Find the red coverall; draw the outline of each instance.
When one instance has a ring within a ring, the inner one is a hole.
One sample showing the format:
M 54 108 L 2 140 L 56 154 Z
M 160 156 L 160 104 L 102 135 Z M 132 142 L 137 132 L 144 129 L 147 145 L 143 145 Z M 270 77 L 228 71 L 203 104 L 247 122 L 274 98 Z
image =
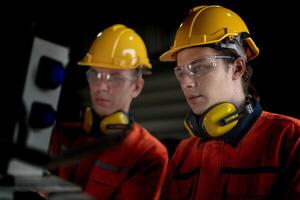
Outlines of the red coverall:
M 137 123 L 133 123 L 131 131 L 127 133 L 126 137 L 118 144 L 108 149 L 104 152 L 87 159 L 82 159 L 79 164 L 63 167 L 58 169 L 58 175 L 62 178 L 75 183 L 83 187 L 86 192 L 98 199 L 125 199 L 132 200 L 139 199 L 148 200 L 158 199 L 166 175 L 168 156 L 166 148 L 155 138 Z M 56 127 L 52 133 L 49 151 L 51 155 L 56 155 L 63 150 L 71 148 L 87 142 L 91 139 L 88 135 L 74 133 L 74 131 L 67 131 Z
M 242 136 L 234 135 L 239 138 L 236 143 L 231 143 L 221 138 L 214 138 L 206 139 L 202 137 L 195 137 L 189 138 L 181 142 L 171 160 L 165 186 L 163 190 L 163 199 L 227 200 L 258 200 L 271 199 L 300 200 L 300 120 L 293 118 L 263 111 L 258 114 Z

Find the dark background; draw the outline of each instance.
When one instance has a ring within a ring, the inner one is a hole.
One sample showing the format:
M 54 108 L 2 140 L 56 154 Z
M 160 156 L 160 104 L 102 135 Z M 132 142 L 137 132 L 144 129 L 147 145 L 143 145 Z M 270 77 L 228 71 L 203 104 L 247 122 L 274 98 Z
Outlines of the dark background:
M 50 41 L 70 48 L 70 61 L 67 71 L 67 77 L 62 89 L 59 104 L 59 112 L 62 117 L 70 117 L 77 111 L 81 105 L 80 99 L 74 94 L 85 85 L 83 70 L 75 64 L 88 51 L 89 46 L 99 31 L 112 24 L 121 23 L 136 30 L 145 40 L 153 66 L 153 74 L 165 70 L 169 70 L 173 64 L 159 62 L 158 58 L 161 53 L 168 49 L 172 42 L 177 28 L 192 6 L 204 4 L 218 4 L 232 9 L 242 17 L 248 26 L 253 39 L 260 49 L 260 55 L 252 63 L 254 70 L 253 82 L 260 95 L 263 108 L 268 111 L 280 113 L 300 118 L 299 95 L 299 57 L 298 49 L 300 45 L 298 31 L 298 12 L 296 6 L 289 2 L 271 2 L 267 4 L 258 0 L 238 0 L 216 1 L 185 0 L 179 1 L 164 0 L 144 1 L 89 1 L 80 1 L 70 2 L 45 1 L 37 3 L 29 2 L 25 5 L 18 3 L 9 6 L 1 18 L 1 44 L 2 48 L 1 55 L 1 94 L 1 102 L 3 109 L 3 120 L 1 120 L 1 138 L 11 139 L 14 125 L 20 113 L 18 107 L 24 85 L 25 76 L 31 51 L 32 37 L 37 36 Z

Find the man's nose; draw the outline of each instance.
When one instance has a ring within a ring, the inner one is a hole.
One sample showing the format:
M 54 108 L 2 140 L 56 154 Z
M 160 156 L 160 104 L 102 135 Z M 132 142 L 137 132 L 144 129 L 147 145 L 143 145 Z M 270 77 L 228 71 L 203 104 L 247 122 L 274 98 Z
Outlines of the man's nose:
M 104 77 L 100 77 L 102 78 L 98 78 L 96 82 L 96 89 L 100 91 L 108 91 L 109 85 L 108 80 Z
M 195 81 L 193 77 L 187 73 L 185 72 L 182 76 L 181 81 L 180 79 L 180 83 L 181 87 L 186 88 L 190 88 L 195 86 Z

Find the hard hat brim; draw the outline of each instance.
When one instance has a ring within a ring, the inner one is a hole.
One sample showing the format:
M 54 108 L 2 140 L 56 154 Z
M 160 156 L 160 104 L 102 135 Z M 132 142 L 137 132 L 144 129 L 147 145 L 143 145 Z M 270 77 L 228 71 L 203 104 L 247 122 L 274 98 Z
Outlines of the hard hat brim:
M 174 54 L 178 51 L 173 50 L 169 50 L 169 51 L 164 52 L 159 58 L 160 61 L 165 62 L 169 62 L 176 61 L 175 57 L 174 59 Z

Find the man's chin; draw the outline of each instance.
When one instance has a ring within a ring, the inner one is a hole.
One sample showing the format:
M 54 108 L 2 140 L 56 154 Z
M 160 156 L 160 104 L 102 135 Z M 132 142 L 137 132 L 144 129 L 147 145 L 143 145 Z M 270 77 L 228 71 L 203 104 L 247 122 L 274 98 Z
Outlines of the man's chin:
M 200 108 L 199 106 L 197 107 L 191 107 L 192 110 L 194 114 L 199 115 L 203 114 L 205 111 L 205 109 L 204 108 Z
M 109 115 L 113 113 L 110 109 L 108 110 L 104 110 L 103 108 L 101 109 L 95 109 L 95 112 L 100 116 L 105 116 Z

